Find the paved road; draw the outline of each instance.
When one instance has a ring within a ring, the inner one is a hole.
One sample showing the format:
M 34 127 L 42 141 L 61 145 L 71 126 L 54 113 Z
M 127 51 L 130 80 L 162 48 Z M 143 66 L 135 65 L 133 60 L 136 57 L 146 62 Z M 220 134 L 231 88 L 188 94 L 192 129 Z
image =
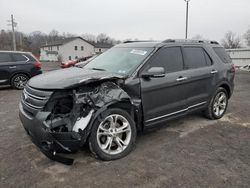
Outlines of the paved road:
M 136 147 L 132 153 L 123 159 L 111 162 L 104 162 L 94 159 L 88 149 L 84 148 L 79 152 L 71 156 L 76 158 L 74 165 L 70 166 L 66 166 L 48 159 L 42 154 L 37 149 L 31 142 L 24 131 L 18 117 L 18 103 L 21 92 L 7 88 L 0 89 L 0 187 L 117 187 L 228 187 L 249 187 L 250 183 L 250 88 L 250 76 L 249 72 L 237 72 L 235 92 L 230 101 L 228 111 L 224 118 L 218 121 L 212 121 L 204 118 L 199 114 L 190 115 L 187 117 L 166 123 L 166 125 L 153 131 L 138 136 Z

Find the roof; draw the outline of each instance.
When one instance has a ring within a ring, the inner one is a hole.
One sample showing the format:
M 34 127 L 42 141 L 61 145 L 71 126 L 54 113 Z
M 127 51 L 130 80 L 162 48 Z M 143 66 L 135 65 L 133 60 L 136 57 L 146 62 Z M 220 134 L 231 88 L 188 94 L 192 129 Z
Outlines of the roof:
M 96 48 L 109 48 L 113 47 L 113 45 L 109 43 L 101 43 L 97 42 L 99 43 L 92 43 L 92 45 Z
M 97 42 L 97 43 L 86 40 L 81 37 L 68 37 L 70 38 L 65 38 L 61 40 L 56 41 L 42 45 L 41 47 L 56 46 L 63 45 L 76 39 L 80 39 L 92 45 L 96 48 L 111 48 L 113 45 L 109 43 L 101 43 Z
M 41 47 L 56 46 L 65 44 L 72 41 L 76 39 L 80 39 L 88 43 L 94 45 L 92 43 L 86 40 L 81 37 L 68 37 L 70 38 L 66 38 L 56 41 L 42 45 L 41 46 Z

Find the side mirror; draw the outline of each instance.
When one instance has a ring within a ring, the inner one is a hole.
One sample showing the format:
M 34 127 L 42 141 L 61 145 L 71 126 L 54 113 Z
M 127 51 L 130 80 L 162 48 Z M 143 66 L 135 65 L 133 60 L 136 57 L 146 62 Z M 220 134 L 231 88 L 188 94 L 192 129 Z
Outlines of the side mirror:
M 145 78 L 150 78 L 150 77 L 154 78 L 165 77 L 165 69 L 162 67 L 152 67 L 146 72 L 142 73 L 142 77 Z

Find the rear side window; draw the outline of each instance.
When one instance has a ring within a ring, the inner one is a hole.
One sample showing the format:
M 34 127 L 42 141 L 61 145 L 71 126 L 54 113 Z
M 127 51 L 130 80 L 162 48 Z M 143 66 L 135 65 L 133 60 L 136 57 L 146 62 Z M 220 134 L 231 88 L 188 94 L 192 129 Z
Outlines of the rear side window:
M 5 62 L 11 62 L 12 60 L 10 54 L 6 53 L 0 53 L 0 63 Z
M 165 48 L 160 51 L 159 52 L 153 59 L 150 63 L 150 67 L 164 67 L 167 73 L 179 71 L 183 70 L 183 61 L 181 49 L 180 47 L 168 47 L 170 48 Z
M 22 54 L 13 54 L 13 57 L 15 61 L 27 62 L 25 61 L 29 60 Z
M 227 53 L 224 48 L 220 47 L 215 47 L 213 48 L 215 52 L 221 60 L 225 63 L 231 63 L 231 61 L 230 57 Z
M 206 60 L 205 54 L 207 55 L 203 48 L 199 47 L 184 47 L 185 61 L 185 63 L 186 67 L 190 69 L 195 68 L 204 67 L 208 65 L 207 62 L 209 60 Z M 207 58 L 209 58 L 208 56 Z M 210 60 L 211 62 L 211 59 Z

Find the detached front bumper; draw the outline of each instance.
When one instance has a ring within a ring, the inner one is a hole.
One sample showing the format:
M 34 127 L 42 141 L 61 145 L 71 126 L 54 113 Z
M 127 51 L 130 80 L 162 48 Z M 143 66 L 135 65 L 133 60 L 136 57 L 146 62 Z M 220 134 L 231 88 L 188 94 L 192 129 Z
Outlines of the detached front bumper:
M 33 117 L 26 113 L 21 103 L 19 105 L 19 115 L 24 128 L 34 144 L 40 149 L 42 153 L 52 160 L 60 162 L 69 165 L 73 164 L 74 159 L 64 157 L 58 154 L 59 153 L 69 153 L 77 151 L 80 147 L 81 139 L 78 133 L 72 132 L 51 132 L 46 125 L 45 121 L 49 114 L 48 112 L 39 112 Z

